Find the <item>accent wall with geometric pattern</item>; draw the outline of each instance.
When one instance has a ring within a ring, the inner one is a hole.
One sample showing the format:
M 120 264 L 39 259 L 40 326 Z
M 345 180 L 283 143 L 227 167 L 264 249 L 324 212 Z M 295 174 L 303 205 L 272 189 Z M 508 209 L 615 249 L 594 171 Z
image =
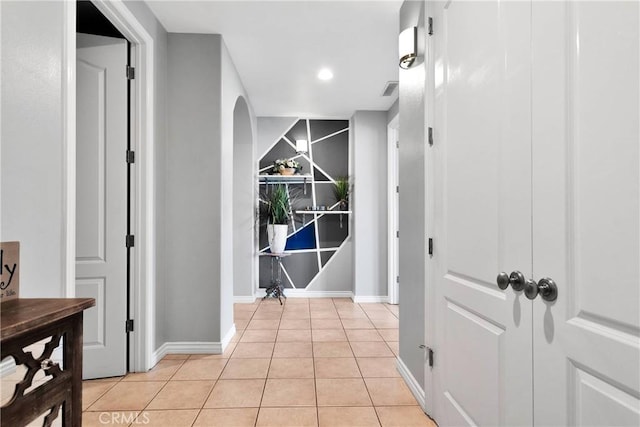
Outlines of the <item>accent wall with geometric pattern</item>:
M 349 236 L 349 213 L 338 213 L 338 204 L 333 193 L 335 179 L 349 176 L 349 120 L 300 119 L 284 132 L 281 138 L 275 141 L 259 161 L 260 192 L 263 193 L 269 185 L 284 184 L 293 200 L 293 214 L 289 223 L 289 235 L 285 252 L 292 254 L 282 259 L 281 268 L 282 282 L 285 288 L 305 289 L 317 278 L 344 244 Z M 290 176 L 271 175 L 274 160 L 294 158 L 303 166 L 298 175 Z M 260 256 L 259 261 L 259 287 L 264 288 L 269 286 L 271 279 L 271 257 Z M 259 253 L 269 252 L 268 242 L 264 225 L 259 226 Z M 296 140 L 308 140 L 308 153 L 296 153 Z M 311 213 L 303 213 L 310 209 Z

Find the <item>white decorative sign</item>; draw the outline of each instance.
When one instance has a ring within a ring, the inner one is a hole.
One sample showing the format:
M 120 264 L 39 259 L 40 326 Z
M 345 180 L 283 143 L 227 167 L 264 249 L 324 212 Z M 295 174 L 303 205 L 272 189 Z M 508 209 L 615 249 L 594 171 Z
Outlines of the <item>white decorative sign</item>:
M 20 242 L 0 242 L 0 302 L 4 302 L 13 299 L 18 298 L 19 292 L 19 258 Z

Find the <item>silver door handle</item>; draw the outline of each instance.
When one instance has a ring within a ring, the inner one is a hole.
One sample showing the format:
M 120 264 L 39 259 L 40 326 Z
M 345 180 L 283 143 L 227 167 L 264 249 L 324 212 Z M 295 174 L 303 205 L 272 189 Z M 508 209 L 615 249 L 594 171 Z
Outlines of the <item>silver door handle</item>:
M 512 288 L 516 291 L 522 291 L 526 286 L 524 275 L 519 271 L 514 271 L 509 275 L 505 272 L 501 272 L 497 277 L 497 284 L 500 289 L 504 290 L 511 284 Z
M 537 283 L 531 279 L 527 279 L 525 289 L 525 294 L 528 299 L 533 300 L 540 294 L 545 301 L 551 302 L 557 300 L 558 290 L 556 283 L 552 279 L 548 278 L 543 278 Z

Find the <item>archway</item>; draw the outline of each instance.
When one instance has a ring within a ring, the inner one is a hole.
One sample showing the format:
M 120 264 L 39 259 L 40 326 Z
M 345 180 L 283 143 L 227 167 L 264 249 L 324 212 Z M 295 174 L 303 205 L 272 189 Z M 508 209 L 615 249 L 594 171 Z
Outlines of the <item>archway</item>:
M 256 195 L 255 193 L 253 135 L 249 110 L 246 102 L 243 97 L 238 97 L 233 111 L 233 178 L 232 185 L 233 203 L 232 207 L 233 251 L 233 271 L 234 283 L 233 293 L 236 301 L 253 301 L 255 277 L 254 242 L 255 236 L 254 232 L 255 224 L 254 216 Z

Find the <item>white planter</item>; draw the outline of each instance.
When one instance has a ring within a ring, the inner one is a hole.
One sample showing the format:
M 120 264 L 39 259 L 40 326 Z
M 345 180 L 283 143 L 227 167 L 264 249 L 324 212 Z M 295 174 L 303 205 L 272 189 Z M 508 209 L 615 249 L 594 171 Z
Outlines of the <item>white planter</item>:
M 286 246 L 288 230 L 288 224 L 267 224 L 267 228 L 268 240 L 270 247 L 271 253 L 275 253 L 279 254 L 284 252 Z

